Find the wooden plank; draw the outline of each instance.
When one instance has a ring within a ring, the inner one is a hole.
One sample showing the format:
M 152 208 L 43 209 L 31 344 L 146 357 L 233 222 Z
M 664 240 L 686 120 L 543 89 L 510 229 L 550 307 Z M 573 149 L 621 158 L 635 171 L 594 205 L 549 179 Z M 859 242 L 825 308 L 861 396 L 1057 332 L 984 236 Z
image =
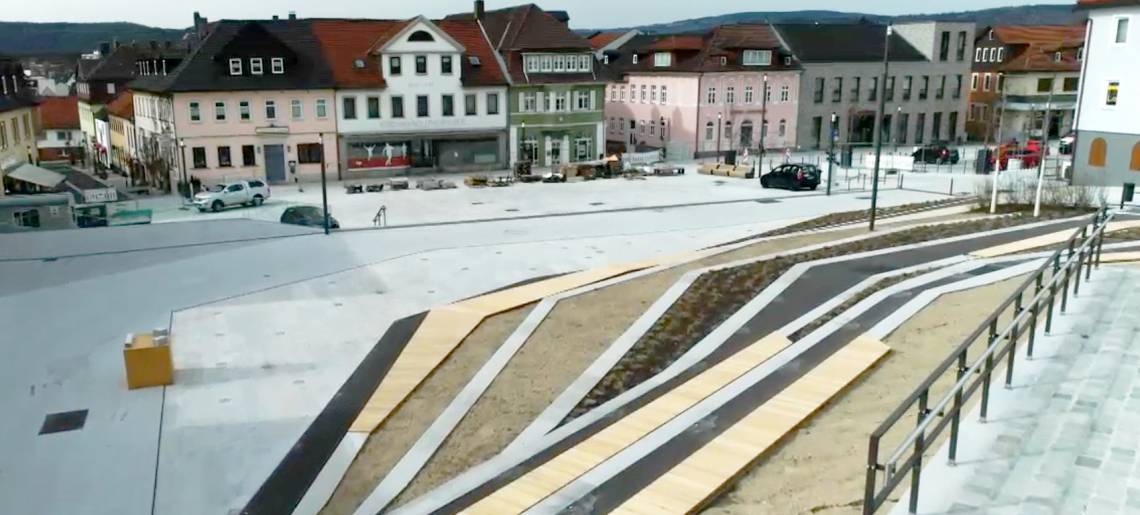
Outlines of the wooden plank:
M 1046 246 L 1064 243 L 1073 234 L 1074 230 L 1065 230 L 1025 239 L 982 249 L 971 253 L 971 256 L 987 258 L 1006 255 Z M 1110 222 L 1104 231 L 1108 233 L 1140 227 L 1140 220 L 1121 220 Z
M 756 409 L 622 504 L 612 513 L 629 515 L 653 513 L 695 513 L 759 459 L 775 444 L 876 363 L 890 350 L 876 339 L 860 336 Z
M 785 336 L 774 333 L 759 340 L 725 360 L 710 368 L 574 446 L 482 499 L 462 512 L 466 514 L 499 515 L 524 511 L 666 423 L 776 354 L 792 343 Z

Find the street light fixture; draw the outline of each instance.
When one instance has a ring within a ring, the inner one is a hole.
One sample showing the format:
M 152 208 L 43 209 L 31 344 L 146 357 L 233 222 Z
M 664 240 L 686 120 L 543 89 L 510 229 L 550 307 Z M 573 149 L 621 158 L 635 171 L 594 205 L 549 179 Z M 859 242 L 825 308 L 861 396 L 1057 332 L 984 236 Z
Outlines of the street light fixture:
M 881 82 L 883 89 L 879 98 L 879 105 L 876 114 L 876 121 L 879 129 L 874 136 L 876 141 L 871 203 L 869 222 L 869 230 L 873 232 L 876 219 L 877 198 L 882 146 L 882 131 L 883 117 L 885 113 L 886 87 L 889 71 L 889 48 L 890 38 L 893 32 L 892 26 L 888 25 L 885 31 L 883 58 L 883 70 Z
M 188 177 L 186 164 L 185 153 L 186 145 L 184 139 L 179 139 L 178 143 L 180 151 L 181 169 L 181 178 L 182 182 L 185 186 L 185 194 L 183 194 L 183 200 L 184 200 L 182 209 L 187 209 L 187 200 L 193 197 L 193 192 L 191 189 L 191 184 Z M 181 186 L 178 191 L 182 191 Z
M 327 196 L 326 171 L 324 148 L 323 133 L 318 133 L 319 145 L 321 181 L 323 212 L 323 220 L 324 232 L 327 236 L 330 232 L 330 221 Z
M 766 152 L 766 130 L 767 126 L 766 119 L 766 106 L 768 94 L 768 75 L 764 74 L 762 77 L 763 84 L 762 89 L 762 104 L 761 117 L 760 140 L 759 150 L 760 164 L 757 174 L 758 178 L 762 174 L 763 168 L 763 162 Z
M 717 121 L 716 144 L 716 160 L 718 164 L 721 162 L 721 137 L 722 117 L 722 113 L 717 112 Z
M 830 197 L 833 179 L 833 172 L 835 160 L 835 143 L 837 139 L 837 122 L 838 118 L 837 113 L 833 112 L 830 117 L 829 131 L 828 134 L 829 140 L 828 163 L 828 179 L 826 191 L 827 195 Z

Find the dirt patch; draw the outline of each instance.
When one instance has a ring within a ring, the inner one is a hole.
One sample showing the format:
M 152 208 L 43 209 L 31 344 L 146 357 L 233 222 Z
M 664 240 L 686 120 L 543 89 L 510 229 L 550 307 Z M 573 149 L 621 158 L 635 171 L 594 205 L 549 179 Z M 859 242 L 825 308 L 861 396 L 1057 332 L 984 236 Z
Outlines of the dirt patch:
M 417 440 L 533 308 L 532 304 L 485 319 L 459 346 L 366 441 L 321 513 L 328 515 L 352 514 L 388 472 Z
M 789 234 L 796 232 L 825 228 L 841 224 L 849 224 L 869 219 L 870 209 L 832 213 L 763 233 L 753 238 L 757 238 Z M 917 203 L 913 203 L 877 209 L 877 219 L 881 220 L 887 218 L 957 205 L 965 203 L 960 199 L 944 199 Z
M 861 514 L 869 435 L 953 349 L 993 312 L 1026 278 L 1018 277 L 987 286 L 944 295 L 899 327 L 885 342 L 893 350 L 870 373 L 843 393 L 794 433 L 704 511 L 708 514 L 743 514 L 766 513 L 795 514 Z M 883 442 L 887 450 L 898 442 Z M 900 424 L 911 430 L 914 424 Z
M 889 277 L 880 280 L 858 292 L 853 296 L 815 320 L 788 336 L 791 341 L 797 341 L 825 324 L 876 292 L 907 280 L 934 271 L 930 268 L 913 272 Z

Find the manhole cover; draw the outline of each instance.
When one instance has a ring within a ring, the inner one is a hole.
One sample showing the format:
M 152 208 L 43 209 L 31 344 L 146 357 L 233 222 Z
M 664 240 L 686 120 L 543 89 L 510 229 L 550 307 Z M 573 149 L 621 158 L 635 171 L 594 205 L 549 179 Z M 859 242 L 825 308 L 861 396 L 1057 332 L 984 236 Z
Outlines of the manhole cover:
M 84 427 L 88 412 L 88 409 L 48 414 L 45 418 L 38 435 L 41 435 L 78 430 Z

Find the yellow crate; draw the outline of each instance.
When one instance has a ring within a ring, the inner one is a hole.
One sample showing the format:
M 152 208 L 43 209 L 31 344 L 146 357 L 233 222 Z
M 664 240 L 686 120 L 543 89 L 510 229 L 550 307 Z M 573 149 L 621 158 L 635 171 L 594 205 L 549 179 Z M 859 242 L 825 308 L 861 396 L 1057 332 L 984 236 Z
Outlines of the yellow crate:
M 128 336 L 123 352 L 127 383 L 129 389 L 134 389 L 173 384 L 174 370 L 169 335 L 165 330 L 157 330 L 153 332 Z

